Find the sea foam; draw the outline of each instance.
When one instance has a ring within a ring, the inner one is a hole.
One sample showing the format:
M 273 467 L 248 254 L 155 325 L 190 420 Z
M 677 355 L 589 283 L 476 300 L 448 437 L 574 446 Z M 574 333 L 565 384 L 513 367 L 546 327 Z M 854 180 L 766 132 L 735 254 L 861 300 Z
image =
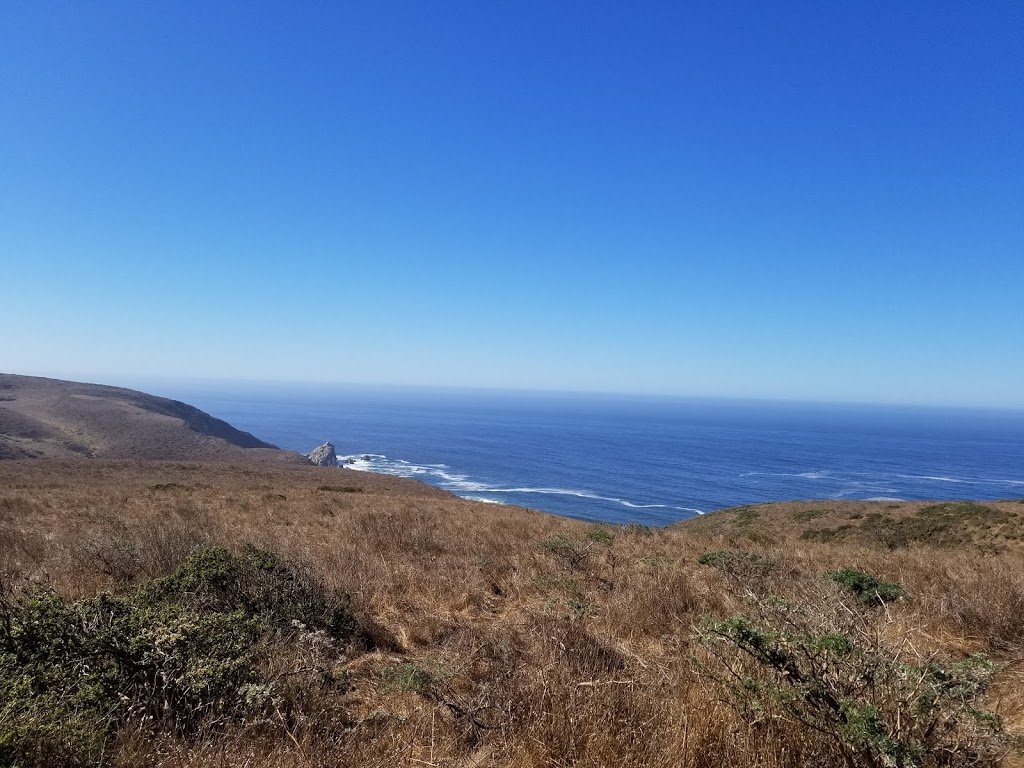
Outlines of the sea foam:
M 467 475 L 452 471 L 447 464 L 417 464 L 401 459 L 391 459 L 384 454 L 365 454 L 338 455 L 339 464 L 351 470 L 377 473 L 408 478 L 420 478 L 470 500 L 496 504 L 506 504 L 507 502 L 478 494 L 535 494 L 573 497 L 616 504 L 633 509 L 669 509 L 703 515 L 704 511 L 694 507 L 662 503 L 641 503 L 611 496 L 602 495 L 588 490 L 551 487 L 502 487 L 470 479 Z

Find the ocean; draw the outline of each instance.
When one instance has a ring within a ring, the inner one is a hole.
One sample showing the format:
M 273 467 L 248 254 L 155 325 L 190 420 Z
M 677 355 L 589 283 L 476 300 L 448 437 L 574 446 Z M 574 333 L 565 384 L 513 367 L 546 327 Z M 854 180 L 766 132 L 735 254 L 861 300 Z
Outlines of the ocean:
M 419 479 L 467 498 L 498 504 L 515 504 L 591 521 L 661 525 L 721 508 L 759 502 L 798 499 L 996 499 L 1024 497 L 1024 411 L 739 401 L 613 396 L 237 384 L 147 383 L 148 391 L 185 401 L 283 448 L 305 453 L 330 440 L 350 466 L 337 472 L 370 471 Z

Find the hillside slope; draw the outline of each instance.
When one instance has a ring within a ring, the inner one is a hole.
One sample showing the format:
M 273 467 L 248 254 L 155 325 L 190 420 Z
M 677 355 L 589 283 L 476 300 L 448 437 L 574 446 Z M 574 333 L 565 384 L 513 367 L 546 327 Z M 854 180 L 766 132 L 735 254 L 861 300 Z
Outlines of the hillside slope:
M 117 387 L 0 373 L 0 459 L 85 457 L 90 458 L 207 461 L 266 461 L 305 464 L 305 459 L 294 452 L 284 451 L 185 403 Z
M 409 479 L 312 467 L 99 461 L 0 461 L 0 585 L 8 585 L 0 606 L 29 618 L 38 638 L 58 637 L 70 642 L 28 647 L 22 635 L 7 641 L 66 698 L 36 684 L 34 697 L 24 694 L 24 674 L 0 690 L 0 746 L 6 733 L 19 765 L 318 768 L 433 766 L 448 768 L 663 768 L 884 766 L 1020 768 L 1024 763 L 1024 510 L 1022 502 L 792 502 L 724 510 L 660 529 L 604 526 L 518 508 L 472 502 Z M 150 685 L 154 679 L 186 673 L 206 680 L 216 670 L 219 695 L 199 702 Z M 88 707 L 70 709 L 59 702 L 87 695 L 105 657 L 104 680 L 121 686 Z M 125 634 L 115 649 L 137 648 L 144 675 L 104 649 L 109 625 Z M 329 600 L 346 599 L 344 633 L 337 630 Z M 53 736 L 85 732 L 82 744 Z M 225 602 L 224 583 L 242 591 Z M 132 621 L 109 622 L 115 608 Z M 90 711 L 105 719 L 90 727 Z

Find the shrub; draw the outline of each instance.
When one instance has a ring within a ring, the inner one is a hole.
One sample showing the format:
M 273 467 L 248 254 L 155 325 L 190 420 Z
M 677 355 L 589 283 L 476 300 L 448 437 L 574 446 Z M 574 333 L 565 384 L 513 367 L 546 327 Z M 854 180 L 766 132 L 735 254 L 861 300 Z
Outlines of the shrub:
M 566 566 L 571 569 L 579 568 L 587 558 L 587 551 L 564 535 L 558 534 L 549 537 L 542 541 L 541 546 L 553 555 Z
M 64 668 L 59 662 L 69 657 L 82 657 L 84 650 L 75 634 L 69 631 L 78 618 L 75 612 L 53 592 L 40 590 L 27 596 L 14 605 L 4 600 L 0 625 L 0 764 L 26 767 L 58 765 L 78 766 L 93 764 L 102 753 L 112 720 L 109 710 L 115 703 L 102 684 L 102 675 L 85 685 L 74 685 L 76 670 Z
M 917 510 L 912 516 L 896 519 L 875 513 L 869 515 L 861 525 L 865 535 L 871 540 L 876 541 L 891 549 L 899 548 L 918 543 L 940 547 L 948 547 L 974 543 L 976 533 L 981 529 L 1007 522 L 1010 518 L 1008 513 L 976 502 L 960 501 L 927 505 Z
M 760 517 L 760 512 L 757 510 L 755 504 L 741 507 L 735 509 L 736 514 L 735 521 L 738 526 L 747 527 Z
M 545 549 L 552 552 L 557 552 L 569 548 L 572 544 L 570 539 L 566 536 L 562 534 L 556 534 L 545 539 L 541 542 L 541 546 Z
M 893 582 L 883 582 L 867 573 L 851 567 L 845 567 L 838 570 L 830 570 L 826 574 L 829 579 L 851 591 L 861 602 L 871 605 L 894 601 L 906 597 L 906 592 L 900 584 Z
M 754 616 L 740 615 L 724 620 L 705 619 L 698 631 L 698 639 L 712 662 L 700 668 L 729 689 L 733 705 L 749 724 L 781 717 L 816 744 L 821 756 L 816 762 L 870 768 L 924 766 L 995 765 L 1001 752 L 1003 733 L 997 716 L 979 709 L 979 700 L 997 667 L 981 654 L 958 662 L 930 658 L 920 663 L 907 663 L 885 646 L 863 617 L 841 612 L 833 614 L 777 599 L 754 600 Z
M 8 594 L 0 598 L 0 763 L 24 766 L 95 764 L 118 725 L 138 717 L 181 734 L 259 713 L 270 704 L 270 683 L 261 679 L 258 661 L 271 645 L 296 635 L 307 627 L 323 632 L 333 642 L 350 641 L 359 631 L 345 596 L 329 591 L 305 570 L 266 551 L 248 547 L 240 557 L 213 546 L 195 551 L 169 576 L 151 581 L 120 597 L 106 593 L 73 603 L 48 589 L 37 589 L 17 597 Z
M 851 515 L 850 519 L 862 520 L 858 525 L 845 524 L 834 528 L 807 529 L 801 535 L 801 539 L 826 543 L 854 536 L 865 543 L 891 549 L 898 549 L 914 545 L 941 547 L 961 546 L 967 544 L 991 545 L 992 535 L 1008 536 L 1013 534 L 1012 515 L 996 508 L 974 502 L 960 501 L 927 505 L 918 509 L 911 515 L 895 517 L 877 512 L 868 513 L 864 518 Z
M 334 640 L 348 641 L 359 631 L 346 595 L 327 590 L 316 576 L 300 564 L 283 560 L 268 550 L 247 546 L 241 556 L 235 556 L 220 547 L 204 547 L 197 550 L 171 576 L 155 580 L 142 587 L 138 593 L 142 599 L 183 601 L 196 603 L 220 611 L 241 610 L 279 628 L 291 626 L 296 621 L 307 626 L 327 631 Z
M 597 528 L 587 533 L 586 537 L 588 540 L 606 545 L 611 545 L 614 540 L 614 536 L 611 532 L 604 528 Z

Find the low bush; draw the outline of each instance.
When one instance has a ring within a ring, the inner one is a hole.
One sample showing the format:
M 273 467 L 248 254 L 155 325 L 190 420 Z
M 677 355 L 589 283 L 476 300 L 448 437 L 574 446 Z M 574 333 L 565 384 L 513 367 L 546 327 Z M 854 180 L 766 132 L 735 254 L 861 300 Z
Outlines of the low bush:
M 738 526 L 749 526 L 756 520 L 760 518 L 760 514 L 755 505 L 750 505 L 739 507 L 734 510 L 736 514 L 735 521 Z
M 927 505 L 919 509 L 911 516 L 896 519 L 875 513 L 869 515 L 861 526 L 866 536 L 890 548 L 899 548 L 915 544 L 922 544 L 940 547 L 950 547 L 976 543 L 976 537 L 982 530 L 1008 522 L 1010 514 L 996 508 L 970 501 L 958 501 Z
M 542 548 L 550 553 L 565 566 L 571 569 L 579 568 L 587 558 L 587 549 L 561 533 L 544 539 L 541 543 Z
M 697 636 L 711 661 L 700 668 L 730 690 L 733 705 L 752 729 L 760 723 L 782 722 L 802 733 L 808 754 L 802 762 L 866 768 L 997 765 L 1002 755 L 1004 734 L 997 716 L 980 708 L 980 700 L 998 666 L 980 654 L 960 661 L 942 661 L 934 656 L 912 664 L 881 642 L 880 635 L 861 616 L 823 610 L 774 598 L 753 601 L 753 616 L 740 615 L 724 620 L 705 619 Z
M 855 516 L 850 517 L 861 521 L 856 525 L 846 524 L 833 528 L 807 529 L 801 535 L 801 539 L 827 543 L 854 537 L 863 543 L 888 549 L 900 549 L 917 545 L 948 548 L 966 545 L 990 547 L 1000 538 L 1011 538 L 1020 531 L 1011 514 L 997 508 L 969 501 L 959 501 L 925 505 L 910 515 L 894 516 L 878 512 L 870 512 L 865 517 Z M 899 506 L 887 506 L 892 510 Z
M 614 536 L 610 531 L 605 528 L 598 528 L 588 532 L 585 537 L 591 541 L 607 545 L 611 545 L 614 540 Z
M 333 643 L 348 643 L 360 633 L 345 596 L 331 591 L 304 569 L 267 551 L 248 547 L 240 557 L 216 546 L 196 550 L 171 575 L 145 583 L 125 595 L 104 594 L 73 602 L 44 587 L 0 598 L 0 764 L 22 766 L 95 765 L 118 726 L 132 720 L 185 736 L 203 727 L 260 715 L 270 705 L 272 683 L 261 678 L 259 660 L 272 647 L 308 630 L 323 632 Z
M 906 592 L 900 584 L 893 582 L 884 582 L 865 572 L 851 567 L 845 567 L 840 569 L 827 571 L 826 575 L 829 579 L 850 591 L 863 603 L 869 605 L 878 605 L 882 603 L 895 601 L 906 597 Z

